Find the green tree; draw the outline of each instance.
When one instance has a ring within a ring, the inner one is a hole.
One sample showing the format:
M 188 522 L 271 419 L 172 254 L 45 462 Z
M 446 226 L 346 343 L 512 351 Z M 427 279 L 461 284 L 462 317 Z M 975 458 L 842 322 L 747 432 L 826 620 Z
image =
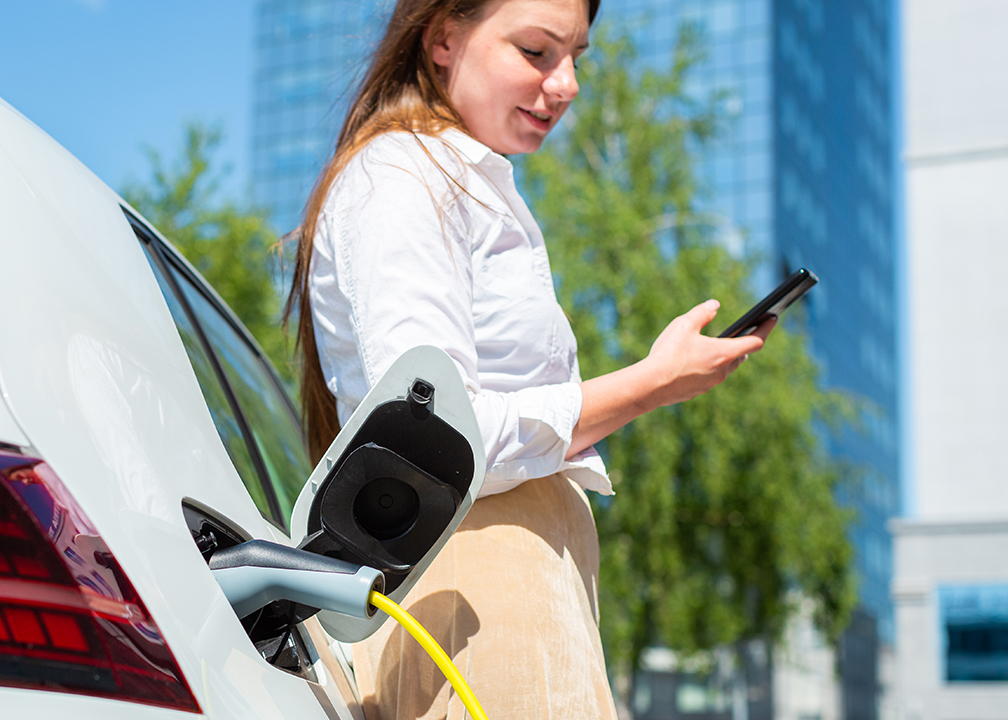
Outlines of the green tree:
M 687 654 L 756 637 L 779 638 L 799 596 L 814 600 L 816 623 L 834 639 L 843 627 L 855 599 L 845 513 L 835 504 L 833 492 L 842 475 L 825 454 L 819 431 L 848 413 L 843 397 L 819 390 L 817 372 L 799 328 L 800 312 L 792 308 L 788 323 L 776 329 L 766 345 L 717 389 L 694 400 L 644 415 L 601 444 L 617 494 L 611 498 L 593 498 L 601 544 L 600 596 L 603 640 L 612 669 L 622 673 L 635 671 L 643 648 L 660 641 Z M 721 330 L 754 302 L 746 284 L 754 258 L 738 259 L 711 238 L 710 222 L 695 210 L 691 151 L 717 131 L 719 97 L 698 105 L 684 94 L 683 82 L 702 51 L 695 30 L 683 28 L 669 72 L 637 71 L 632 43 L 598 32 L 578 74 L 581 90 L 562 135 L 523 163 L 524 182 L 548 243 L 561 301 L 579 338 L 579 357 L 584 377 L 596 376 L 640 360 L 668 321 L 709 297 L 717 297 L 723 306 L 712 328 Z
M 212 160 L 222 138 L 221 131 L 194 123 L 186 127 L 182 155 L 168 168 L 155 150 L 147 150 L 152 175 L 146 184 L 130 184 L 122 193 L 123 197 L 162 232 L 216 290 L 243 322 L 269 356 L 285 380 L 291 382 L 295 374 L 290 351 L 291 345 L 280 325 L 280 300 L 272 277 L 278 237 L 269 227 L 267 211 L 255 205 L 217 199 L 222 173 L 212 168 Z

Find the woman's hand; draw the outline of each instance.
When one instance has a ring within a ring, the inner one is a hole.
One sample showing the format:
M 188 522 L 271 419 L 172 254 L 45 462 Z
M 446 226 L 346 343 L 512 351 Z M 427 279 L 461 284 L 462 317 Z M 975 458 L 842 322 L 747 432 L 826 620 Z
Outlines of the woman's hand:
M 642 362 L 653 375 L 656 386 L 649 394 L 650 409 L 685 401 L 704 393 L 724 381 L 749 355 L 761 349 L 767 336 L 776 324 L 776 318 L 766 321 L 752 334 L 738 338 L 718 338 L 702 335 L 700 331 L 713 320 L 720 306 L 718 300 L 708 300 L 672 321 L 655 341 L 648 356 Z
M 776 317 L 766 321 L 752 334 L 741 338 L 714 338 L 700 333 L 714 318 L 720 305 L 717 300 L 708 300 L 672 321 L 654 342 L 648 357 L 631 366 L 581 383 L 583 397 L 581 414 L 572 434 L 572 442 L 567 454 L 568 459 L 641 415 L 659 407 L 691 399 L 718 385 L 752 353 L 761 349 L 768 335 L 776 324 Z

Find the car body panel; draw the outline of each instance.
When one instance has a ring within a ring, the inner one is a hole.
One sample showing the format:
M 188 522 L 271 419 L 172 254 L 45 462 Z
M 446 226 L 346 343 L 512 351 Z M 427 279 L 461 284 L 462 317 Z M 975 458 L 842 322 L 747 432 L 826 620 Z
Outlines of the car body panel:
M 28 446 L 28 441 L 22 430 L 8 407 L 3 395 L 2 386 L 0 386 L 0 443 L 3 443 L 24 448 Z
M 147 605 L 203 709 L 219 717 L 327 717 L 306 680 L 270 666 L 256 651 L 194 544 L 181 510 L 182 499 L 193 499 L 251 537 L 291 542 L 259 514 L 232 464 L 216 430 L 176 327 L 138 240 L 122 210 L 123 201 L 60 145 L 0 100 L 0 231 L 3 273 L 0 292 L 0 441 L 31 447 L 33 453 L 46 460 L 90 518 Z M 72 705 L 78 715 L 83 703 L 118 706 L 123 717 L 160 716 L 169 711 L 74 695 L 0 688 L 0 704 L 20 710 L 15 715 Z M 343 703 L 338 694 L 331 696 L 337 708 Z

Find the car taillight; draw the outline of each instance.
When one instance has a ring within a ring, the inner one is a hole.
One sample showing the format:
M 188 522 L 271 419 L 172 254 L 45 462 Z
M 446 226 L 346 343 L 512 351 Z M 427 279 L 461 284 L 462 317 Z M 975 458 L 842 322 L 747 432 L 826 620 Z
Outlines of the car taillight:
M 0 451 L 0 685 L 45 689 L 102 696 L 200 713 L 200 708 L 147 608 L 89 520 L 45 461 Z

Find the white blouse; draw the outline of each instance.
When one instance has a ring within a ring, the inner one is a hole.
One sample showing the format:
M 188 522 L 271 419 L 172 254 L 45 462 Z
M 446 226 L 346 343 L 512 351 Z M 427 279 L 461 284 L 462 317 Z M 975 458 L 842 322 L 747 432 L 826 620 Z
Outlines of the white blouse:
M 574 334 L 556 298 L 543 235 L 516 189 L 511 162 L 460 131 L 449 130 L 436 137 L 391 132 L 377 137 L 351 159 L 329 192 L 316 228 L 310 278 L 310 299 L 323 374 L 336 400 L 340 421 L 344 424 L 368 391 L 401 353 L 426 343 L 443 348 L 457 364 L 473 402 L 487 455 L 487 472 L 481 495 L 505 492 L 524 481 L 561 471 L 586 489 L 613 493 L 603 462 L 592 447 L 565 462 L 582 400 Z

